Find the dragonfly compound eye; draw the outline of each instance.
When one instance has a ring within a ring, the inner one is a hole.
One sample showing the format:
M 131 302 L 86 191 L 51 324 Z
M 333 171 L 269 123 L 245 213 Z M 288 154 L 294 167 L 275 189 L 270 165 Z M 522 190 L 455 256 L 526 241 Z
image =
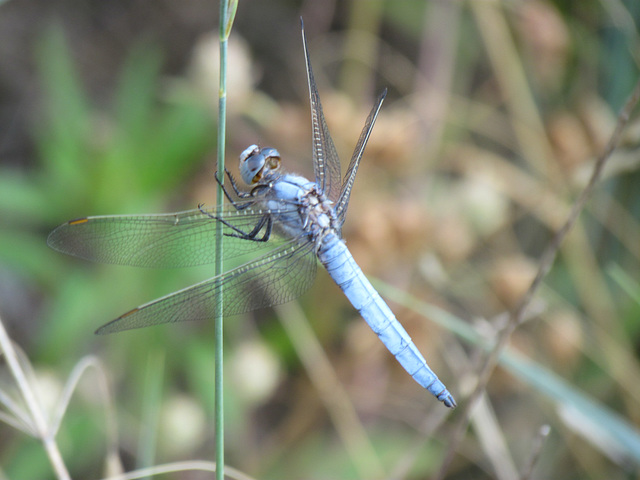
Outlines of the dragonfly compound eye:
M 252 145 L 242 152 L 239 158 L 239 167 L 242 178 L 245 183 L 248 184 L 256 183 L 262 176 L 261 171 L 265 163 L 265 157 L 261 152 L 257 145 Z
M 250 185 L 257 183 L 274 171 L 278 170 L 280 163 L 280 155 L 276 149 L 272 148 L 267 148 L 259 149 L 254 145 L 245 150 L 240 156 L 240 172 L 244 182 Z
M 261 154 L 266 158 L 264 167 L 263 168 L 263 177 L 279 169 L 281 160 L 279 152 L 273 148 L 265 148 L 261 150 Z

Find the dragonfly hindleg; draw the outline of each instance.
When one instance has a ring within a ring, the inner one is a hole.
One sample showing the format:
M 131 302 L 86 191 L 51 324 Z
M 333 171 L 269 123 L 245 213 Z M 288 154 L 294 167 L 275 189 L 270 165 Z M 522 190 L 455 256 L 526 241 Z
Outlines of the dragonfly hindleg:
M 264 215 L 256 225 L 252 231 L 248 233 L 244 232 L 240 229 L 229 224 L 223 220 L 219 219 L 221 221 L 232 229 L 238 233 L 226 233 L 225 235 L 242 239 L 260 242 L 267 242 L 270 238 L 272 227 L 272 218 L 268 215 Z M 264 226 L 264 234 L 259 239 L 257 236 L 260 231 Z
M 226 233 L 223 235 L 237 238 L 259 242 L 267 242 L 270 238 L 272 227 L 272 218 L 267 214 L 263 215 L 253 229 L 249 233 L 233 225 L 221 217 L 212 214 L 204 210 L 202 204 L 198 204 L 198 209 L 202 213 L 210 218 L 220 222 L 237 233 Z M 265 230 L 261 238 L 257 238 L 258 233 L 264 228 Z

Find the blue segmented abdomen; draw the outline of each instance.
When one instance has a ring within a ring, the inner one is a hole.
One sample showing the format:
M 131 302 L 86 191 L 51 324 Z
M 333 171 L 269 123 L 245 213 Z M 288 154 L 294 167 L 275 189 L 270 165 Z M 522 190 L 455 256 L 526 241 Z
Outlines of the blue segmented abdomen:
M 335 234 L 329 234 L 324 240 L 318 254 L 319 259 L 334 280 L 371 328 L 409 374 L 422 386 L 448 407 L 452 408 L 456 406 L 454 398 L 432 370 L 407 333 L 387 305 L 364 275 L 344 243 Z

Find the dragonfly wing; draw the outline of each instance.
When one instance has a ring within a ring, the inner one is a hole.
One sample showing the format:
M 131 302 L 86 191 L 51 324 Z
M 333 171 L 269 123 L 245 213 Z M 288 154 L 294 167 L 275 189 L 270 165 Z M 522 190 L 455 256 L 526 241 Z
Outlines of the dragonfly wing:
M 349 200 L 359 164 L 379 112 L 388 90 L 385 88 L 378 98 L 374 106 L 368 116 L 356 146 L 346 173 L 344 179 L 339 197 L 335 207 L 336 214 L 340 225 L 344 223 Z
M 220 220 L 224 220 L 223 231 L 227 234 L 251 231 L 269 213 L 252 206 L 239 211 L 230 206 L 218 212 L 217 208 L 192 210 L 169 214 L 97 216 L 84 218 L 64 223 L 51 232 L 47 240 L 48 245 L 57 251 L 95 262 L 146 267 L 184 267 L 213 263 L 215 259 L 216 225 Z M 231 258 L 247 253 L 267 248 L 272 249 L 277 241 L 258 242 L 225 235 L 224 240 L 225 258 Z M 280 218 L 290 215 L 297 215 L 295 209 L 283 204 L 283 211 L 277 212 Z
M 158 299 L 136 308 L 99 328 L 96 334 L 104 334 L 165 323 L 212 318 L 220 298 L 216 289 L 221 286 L 223 290 L 223 315 L 238 314 L 260 308 L 287 302 L 297 297 L 309 289 L 315 277 L 317 265 L 312 243 L 290 240 L 274 250 L 248 263 L 221 275 Z
M 339 193 L 341 172 L 340 161 L 324 117 L 319 95 L 315 81 L 309 56 L 307 41 L 303 24 L 302 26 L 302 37 L 306 64 L 312 121 L 312 139 L 314 174 L 317 183 L 330 200 L 336 201 Z

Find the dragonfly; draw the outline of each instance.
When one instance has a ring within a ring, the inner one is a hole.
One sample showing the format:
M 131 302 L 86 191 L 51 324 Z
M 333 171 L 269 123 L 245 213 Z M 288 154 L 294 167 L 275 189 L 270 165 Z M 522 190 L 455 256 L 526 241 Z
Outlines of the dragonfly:
M 375 122 L 387 92 L 381 93 L 368 116 L 343 179 L 340 161 L 326 123 L 311 65 L 305 31 L 302 23 L 302 40 L 305 59 L 312 123 L 312 153 L 315 181 L 284 171 L 281 167 L 281 156 L 275 148 L 250 145 L 239 156 L 239 173 L 246 186 L 239 186 L 234 176 L 226 169 L 231 188 L 225 187 L 216 172 L 215 177 L 229 201 L 221 207 L 205 208 L 166 214 L 91 216 L 69 221 L 55 228 L 48 237 L 48 245 L 59 252 L 95 262 L 144 267 L 184 267 L 214 263 L 216 247 L 216 226 L 222 225 L 225 260 L 251 254 L 252 259 L 231 270 L 137 307 L 99 328 L 96 334 L 106 334 L 166 323 L 211 318 L 220 300 L 225 317 L 291 301 L 309 289 L 315 277 L 318 260 L 370 327 L 409 374 L 423 387 L 449 408 L 457 406 L 454 398 L 430 367 L 403 327 L 360 269 L 342 238 L 341 232 L 357 171 Z

